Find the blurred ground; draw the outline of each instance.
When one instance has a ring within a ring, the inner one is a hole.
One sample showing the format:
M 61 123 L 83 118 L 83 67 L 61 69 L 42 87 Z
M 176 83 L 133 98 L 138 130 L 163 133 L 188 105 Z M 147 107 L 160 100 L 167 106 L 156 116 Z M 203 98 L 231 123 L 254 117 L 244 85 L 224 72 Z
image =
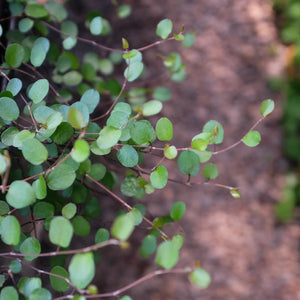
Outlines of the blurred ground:
M 194 135 L 200 132 L 204 124 L 212 118 L 224 125 L 225 137 L 224 144 L 215 150 L 225 148 L 241 138 L 259 117 L 259 109 L 262 99 L 274 98 L 277 106 L 275 112 L 257 128 L 262 133 L 262 141 L 259 147 L 252 149 L 240 145 L 229 152 L 216 156 L 213 161 L 218 164 L 220 175 L 216 182 L 241 187 L 242 199 L 233 199 L 226 190 L 211 186 L 191 188 L 169 183 L 167 190 L 146 199 L 150 213 L 161 215 L 168 213 L 174 201 L 184 201 L 187 205 L 187 212 L 180 224 L 185 235 L 185 242 L 179 266 L 191 265 L 196 260 L 200 260 L 203 266 L 212 275 L 212 285 L 206 290 L 198 290 L 180 276 L 170 275 L 153 279 L 127 292 L 134 299 L 156 300 L 165 299 L 214 300 L 218 299 L 243 300 L 283 300 L 300 299 L 299 239 L 300 231 L 296 224 L 278 225 L 274 218 L 274 204 L 281 199 L 281 189 L 284 184 L 284 173 L 286 165 L 281 152 L 281 140 L 280 119 L 282 99 L 270 91 L 267 85 L 268 78 L 282 71 L 284 66 L 284 49 L 278 41 L 270 1 L 266 0 L 188 0 L 151 0 L 129 0 L 133 8 L 132 17 L 118 23 L 116 42 L 124 35 L 133 47 L 144 46 L 156 40 L 155 31 L 156 24 L 163 18 L 170 18 L 174 23 L 176 32 L 184 23 L 186 30 L 194 30 L 198 33 L 195 45 L 192 49 L 185 49 L 174 41 L 145 53 L 145 61 L 148 66 L 145 82 L 152 86 L 165 84 L 171 89 L 173 96 L 172 101 L 164 107 L 163 114 L 175 123 L 175 145 L 187 146 Z M 113 261 L 119 251 L 109 250 L 103 256 L 110 254 L 98 276 L 104 291 L 111 291 L 153 270 L 153 265 L 127 253 L 120 257 L 120 262 Z M 187 79 L 182 83 L 172 83 L 166 77 L 156 53 L 169 51 L 179 51 L 186 65 Z M 85 10 L 98 7 L 96 2 L 83 2 Z M 131 264 L 130 270 L 125 266 Z

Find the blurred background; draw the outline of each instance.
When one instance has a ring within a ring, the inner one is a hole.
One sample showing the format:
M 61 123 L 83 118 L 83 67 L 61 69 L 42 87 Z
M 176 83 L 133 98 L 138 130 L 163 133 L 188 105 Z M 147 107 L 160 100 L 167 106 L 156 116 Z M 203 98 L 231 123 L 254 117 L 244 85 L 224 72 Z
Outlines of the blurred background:
M 166 85 L 172 93 L 172 100 L 164 106 L 163 114 L 174 122 L 175 144 L 180 147 L 188 145 L 192 137 L 201 131 L 204 124 L 211 119 L 217 120 L 223 125 L 225 132 L 224 144 L 215 150 L 227 147 L 240 139 L 259 117 L 259 109 L 261 101 L 271 98 L 276 102 L 276 110 L 258 128 L 262 136 L 262 142 L 257 148 L 251 149 L 241 145 L 214 158 L 220 172 L 217 182 L 227 185 L 240 187 L 242 199 L 234 199 L 227 190 L 211 186 L 188 187 L 172 183 L 168 184 L 167 189 L 143 200 L 153 215 L 167 214 L 175 201 L 184 201 L 187 206 L 187 213 L 176 230 L 184 231 L 185 241 L 179 266 L 191 265 L 196 259 L 212 275 L 212 283 L 208 289 L 200 291 L 180 276 L 170 275 L 155 278 L 130 290 L 127 294 L 136 299 L 202 299 L 206 300 L 225 299 L 287 300 L 300 298 L 299 237 L 300 232 L 298 203 L 300 194 L 298 176 L 300 156 L 299 122 L 300 118 L 300 53 L 298 49 L 300 40 L 300 1 L 240 0 L 176 0 L 138 0 L 118 1 L 132 6 L 131 16 L 121 20 L 116 17 L 113 1 L 71 1 L 67 4 L 76 23 L 82 24 L 90 10 L 100 10 L 113 25 L 114 32 L 105 42 L 110 46 L 120 46 L 121 37 L 125 37 L 134 49 L 151 43 L 157 39 L 155 33 L 156 24 L 163 18 L 171 19 L 177 32 L 183 24 L 186 31 L 195 31 L 195 44 L 188 49 L 173 41 L 143 53 L 147 71 L 143 79 L 131 84 L 127 88 Z M 106 258 L 98 275 L 99 285 L 105 291 L 114 290 L 153 270 L 152 262 L 144 260 L 132 249 L 120 254 L 111 250 L 103 254 Z M 186 80 L 178 83 L 169 79 L 159 56 L 174 51 L 179 52 L 186 67 Z M 119 262 L 114 261 L 116 254 L 120 258 Z

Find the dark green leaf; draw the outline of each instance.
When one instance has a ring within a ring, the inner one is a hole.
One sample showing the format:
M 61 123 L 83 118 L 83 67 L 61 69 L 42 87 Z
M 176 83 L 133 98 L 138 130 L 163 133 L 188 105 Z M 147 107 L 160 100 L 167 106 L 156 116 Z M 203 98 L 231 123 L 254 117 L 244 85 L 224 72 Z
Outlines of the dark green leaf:
M 41 247 L 39 242 L 36 238 L 32 237 L 28 237 L 30 238 L 25 239 L 20 246 L 20 252 L 24 254 L 40 254 L 41 250 Z M 28 256 L 24 258 L 26 259 L 24 260 L 31 261 L 37 257 L 29 256 Z
M 200 167 L 199 157 L 194 152 L 190 150 L 186 150 L 181 153 L 178 158 L 178 166 L 181 173 L 185 175 L 190 175 L 195 176 L 199 173 Z
M 156 249 L 157 245 L 156 238 L 154 235 L 148 235 L 144 237 L 141 248 L 143 252 L 147 254 L 148 255 L 150 255 L 154 253 Z
M 170 214 L 171 218 L 175 221 L 177 221 L 181 220 L 185 213 L 186 208 L 185 203 L 181 202 L 177 202 L 172 206 Z
M 217 178 L 219 171 L 218 173 L 218 169 L 216 165 L 212 163 L 208 163 L 210 164 L 205 165 L 203 169 L 203 173 L 204 177 L 208 178 L 209 179 L 213 179 Z
M 146 120 L 142 120 L 135 123 L 134 124 L 131 128 L 130 133 L 132 138 L 137 144 L 142 145 L 148 144 L 154 141 L 156 137 L 155 132 L 150 122 Z
M 69 286 L 68 282 L 62 278 L 51 275 L 50 276 L 50 281 L 52 288 L 56 291 L 60 292 L 64 292 L 68 290 Z M 51 269 L 50 273 L 58 275 L 64 277 L 68 279 L 69 278 L 69 274 L 68 273 L 63 267 L 59 266 L 56 266 Z
M 53 216 L 54 214 L 55 208 L 54 210 L 54 205 L 50 203 L 42 201 L 38 201 L 34 206 L 34 208 L 33 210 L 35 215 L 39 218 L 47 218 Z
M 101 228 L 97 230 L 95 237 L 95 242 L 96 244 L 99 243 L 106 241 L 109 239 L 110 235 L 108 230 L 104 228 Z
M 5 288 L 4 286 L 0 293 L 0 300 L 18 300 L 19 298 L 18 294 L 15 288 L 11 286 L 6 286 Z
M 72 224 L 74 229 L 74 233 L 79 236 L 85 236 L 89 235 L 91 228 L 90 229 L 90 224 L 84 217 L 80 216 L 76 216 L 72 221 Z
M 17 68 L 23 63 L 25 56 L 25 51 L 23 47 L 20 44 L 14 43 L 8 46 L 5 53 L 5 59 L 7 63 L 10 67 Z
M 138 158 L 139 160 L 138 154 L 134 148 L 132 146 L 128 145 L 125 145 L 118 151 L 117 156 L 122 165 L 126 167 L 134 167 L 138 162 Z

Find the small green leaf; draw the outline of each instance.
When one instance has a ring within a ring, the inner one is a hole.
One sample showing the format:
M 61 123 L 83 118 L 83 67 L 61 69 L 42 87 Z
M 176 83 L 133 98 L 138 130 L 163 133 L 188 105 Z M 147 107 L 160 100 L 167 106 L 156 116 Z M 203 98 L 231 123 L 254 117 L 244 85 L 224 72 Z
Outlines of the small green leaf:
M 153 92 L 152 98 L 159 100 L 163 102 L 168 101 L 171 99 L 172 95 L 169 89 L 165 87 L 157 87 Z
M 163 166 L 158 166 L 155 171 L 153 171 L 150 175 L 150 179 L 151 183 L 154 188 L 161 189 L 165 187 L 168 181 L 168 173 L 167 169 Z
M 195 176 L 199 173 L 200 167 L 199 157 L 194 152 L 190 150 L 186 150 L 181 153 L 178 158 L 178 166 L 181 173 L 185 175 L 190 175 Z
M 195 33 L 193 32 L 189 32 L 184 35 L 184 37 L 185 37 L 182 43 L 183 46 L 187 48 L 189 48 L 193 46 L 195 42 Z
M 90 28 L 89 26 L 91 34 L 96 35 L 100 35 L 102 32 L 103 27 L 102 22 L 102 18 L 100 16 L 96 16 L 98 17 L 93 18 L 90 23 Z
M 82 74 L 77 71 L 73 70 L 68 72 L 63 75 L 63 81 L 66 85 L 71 86 L 76 86 L 80 84 L 83 78 Z
M 25 56 L 25 52 L 24 48 L 20 44 L 14 43 L 8 46 L 5 53 L 5 59 L 7 63 L 10 67 L 17 68 L 23 63 Z
M 138 159 L 139 159 L 137 151 L 131 146 L 129 145 L 125 145 L 118 151 L 117 156 L 121 164 L 126 167 L 133 167 L 138 163 Z
M 25 129 L 16 134 L 14 138 L 13 145 L 15 147 L 22 148 L 22 143 L 29 139 L 33 139 L 34 135 L 34 132 L 31 132 Z
M 169 141 L 172 139 L 173 135 L 173 126 L 170 120 L 164 117 L 162 118 L 161 118 L 157 121 L 155 131 L 156 129 L 157 138 L 162 141 Z
M 16 78 L 12 78 L 8 83 L 6 89 L 6 90 L 11 92 L 14 95 L 12 96 L 16 96 L 20 91 L 22 87 L 22 81 L 20 79 Z
M 41 299 L 46 300 L 50 300 L 52 299 L 52 295 L 47 289 L 43 288 L 37 288 L 39 289 L 35 289 L 30 295 L 29 300 L 39 300 Z
M 73 136 L 74 132 L 74 130 L 70 124 L 66 122 L 62 122 L 56 129 L 54 133 L 51 136 L 52 141 L 57 144 L 60 145 L 62 145 L 69 141 L 72 136 Z
M 174 39 L 178 41 L 184 41 L 185 37 L 183 34 L 174 34 Z
M 272 113 L 274 109 L 275 105 L 273 100 L 269 99 L 264 101 L 263 101 L 261 105 L 260 112 L 264 117 L 266 117 Z
M 24 156 L 24 158 L 32 164 L 35 165 L 39 165 L 46 161 L 48 157 L 48 152 L 45 146 L 35 138 L 30 138 L 32 139 L 26 139 L 22 144 L 22 152 Z
M 170 214 L 171 218 L 175 221 L 177 221 L 181 220 L 185 213 L 186 208 L 185 203 L 181 202 L 177 202 L 172 206 Z
M 30 88 L 28 94 L 29 98 L 35 103 L 38 103 L 42 101 L 47 95 L 49 91 L 49 83 L 47 79 L 38 79 Z
M 6 201 L 0 200 L 0 216 L 2 216 L 6 214 L 10 211 L 9 207 Z
M 95 237 L 95 242 L 96 244 L 99 243 L 106 241 L 109 239 L 110 235 L 108 230 L 104 228 L 101 228 L 97 230 Z
M 79 236 L 85 236 L 89 235 L 91 229 L 90 224 L 84 217 L 80 216 L 75 216 L 75 217 L 71 222 L 73 226 L 74 230 L 74 233 Z
M 224 136 L 224 130 L 221 124 L 218 122 L 214 120 L 210 120 L 205 124 L 203 128 L 203 132 L 211 133 L 212 135 L 212 139 L 210 140 L 210 144 L 218 144 L 222 143 Z
M 115 219 L 115 220 L 112 226 L 111 231 L 112 236 L 122 241 L 123 241 L 127 240 L 133 231 L 134 229 L 134 222 L 132 218 L 127 214 L 119 216 Z
M 56 216 L 51 220 L 49 230 L 49 238 L 52 243 L 58 245 L 62 247 L 68 247 L 71 241 L 73 234 L 73 227 L 70 221 L 67 219 L 61 216 Z
M 34 290 L 41 288 L 41 279 L 37 277 L 22 277 L 19 281 L 17 285 L 19 292 L 24 295 L 28 297 L 29 297 Z
M 2 221 L 0 226 L 1 230 L 1 238 L 4 243 L 8 245 L 16 245 L 19 243 L 20 239 L 21 228 L 19 223 L 16 217 L 11 215 L 5 217 Z
M 141 62 L 132 62 L 134 63 L 130 63 L 128 67 L 125 69 L 124 73 L 124 77 L 127 78 L 128 81 L 131 82 L 138 78 L 142 73 L 144 69 L 144 64 Z
M 122 111 L 117 111 L 113 110 L 111 114 L 107 121 L 107 125 L 118 129 L 119 128 L 121 129 L 122 126 L 125 125 L 129 118 L 129 115 L 126 113 Z
M 62 209 L 62 214 L 65 218 L 69 219 L 73 218 L 76 213 L 77 209 L 76 205 L 73 203 L 69 203 L 65 205 Z
M 39 38 L 37 38 L 34 43 L 31 52 L 30 60 L 33 66 L 37 67 L 41 66 L 45 59 L 50 46 L 49 40 L 47 38 L 41 37 Z
M 140 211 L 136 208 L 132 208 L 132 209 L 128 214 L 133 220 L 135 226 L 139 225 L 143 220 L 143 217 Z
M 130 133 L 132 138 L 138 145 L 142 145 L 150 143 L 154 141 L 156 137 L 156 135 L 154 130 L 150 122 L 146 120 L 142 120 L 134 123 L 130 130 Z
M 159 246 L 156 255 L 155 260 L 156 264 L 157 264 L 167 270 L 172 268 L 177 262 L 179 258 L 179 250 L 177 246 L 171 241 L 163 241 Z
M 169 36 L 172 31 L 173 26 L 172 21 L 168 19 L 163 19 L 165 20 L 160 21 L 157 26 L 156 33 L 157 35 L 163 39 L 165 39 Z
M 45 198 L 47 195 L 47 188 L 45 180 L 42 175 L 39 175 L 39 178 L 33 182 L 32 186 L 34 190 L 36 197 L 36 198 L 40 200 Z
M 105 175 L 106 171 L 106 167 L 102 164 L 100 163 L 96 163 L 98 164 L 92 164 L 91 168 L 90 169 L 87 173 L 88 174 L 94 179 L 98 181 L 102 179 Z
M 52 288 L 56 291 L 60 292 L 64 292 L 68 290 L 69 286 L 68 282 L 62 278 L 56 276 L 50 275 L 50 281 Z M 56 266 L 52 268 L 50 272 L 51 274 L 55 274 L 66 278 L 68 279 L 69 278 L 69 274 L 68 273 L 63 267 L 59 266 Z
M 245 137 L 242 140 L 244 144 L 250 147 L 254 147 L 256 146 L 260 143 L 261 139 L 260 133 L 257 131 L 249 131 Z
M 122 38 L 122 46 L 124 50 L 125 48 L 125 50 L 129 48 L 129 44 L 127 40 L 124 38 Z
M 59 3 L 55 1 L 48 1 L 45 3 L 45 7 L 50 15 L 51 15 L 51 19 L 54 21 L 62 22 L 63 21 L 66 19 L 68 14 L 67 11 L 64 6 Z
M 241 195 L 239 191 L 235 189 L 231 189 L 233 190 L 230 190 L 231 195 L 235 198 L 241 198 Z
M 48 188 L 52 190 L 63 190 L 71 186 L 73 183 L 76 177 L 76 175 L 73 168 L 67 164 L 63 163 L 55 168 L 49 175 L 46 180 Z
M 18 119 L 20 112 L 18 107 L 15 101 L 12 99 L 8 97 L 1 97 L 0 100 L 0 117 L 4 120 L 9 121 L 13 121 Z
M 121 134 L 121 130 L 119 129 L 117 129 L 111 126 L 105 126 L 100 132 L 100 134 L 97 140 L 98 147 L 101 149 L 107 149 L 112 147 L 115 145 L 116 145 L 120 138 Z
M 126 18 L 127 17 L 131 14 L 131 6 L 129 5 L 120 5 L 118 8 L 117 13 L 119 18 L 122 19 Z
M 25 239 L 20 246 L 20 252 L 24 254 L 40 254 L 41 250 L 41 247 L 39 242 L 36 238 L 30 237 L 26 239 Z M 29 256 L 28 256 L 24 258 L 26 259 L 24 260 L 31 261 L 37 257 Z
M 165 157 L 169 159 L 173 159 L 176 158 L 178 152 L 176 147 L 172 145 L 172 146 L 167 145 L 164 149 L 164 153 Z
M 80 100 L 80 102 L 84 103 L 88 108 L 90 114 L 94 111 L 98 104 L 99 104 L 100 98 L 99 92 L 93 89 L 89 89 L 83 94 Z
M 70 279 L 73 284 L 79 289 L 83 289 L 87 287 L 87 286 L 93 279 L 95 275 L 95 267 L 94 258 L 92 252 L 87 252 L 89 253 L 79 253 L 75 254 L 71 260 L 70 264 L 68 269 L 70 274 Z
M 72 127 L 76 129 L 80 129 L 86 126 L 86 122 L 85 122 L 83 114 L 77 109 L 73 107 L 71 107 L 68 112 L 68 121 Z
M 210 164 L 205 165 L 203 169 L 203 173 L 204 177 L 209 179 L 213 179 L 217 178 L 219 171 L 218 173 L 218 169 L 216 165 L 212 163 L 208 163 Z
M 75 141 L 72 153 L 71 154 L 72 158 L 77 162 L 81 163 L 82 162 L 88 158 L 90 153 L 89 145 L 85 140 L 79 139 Z
M 48 13 L 44 6 L 40 4 L 27 4 L 27 6 L 25 8 L 25 12 L 27 16 L 34 18 L 42 18 L 47 16 L 48 14 Z
M 9 267 L 12 272 L 12 273 L 16 274 L 21 272 L 22 268 L 22 263 L 18 260 L 14 260 L 10 262 Z
M 204 269 L 200 268 L 196 268 L 194 271 L 189 274 L 189 280 L 196 285 L 201 288 L 206 288 L 210 285 L 211 281 L 211 277 L 210 276 Z
M 19 298 L 18 294 L 15 288 L 11 286 L 5 286 L 7 287 L 3 287 L 0 293 L 0 300 L 18 300 Z
M 6 199 L 9 205 L 15 208 L 20 209 L 30 205 L 34 203 L 36 199 L 34 190 L 33 189 L 31 185 L 27 182 L 21 180 L 17 180 L 12 182 L 6 195 Z
M 150 234 L 150 235 L 145 236 L 142 243 L 141 248 L 144 253 L 148 255 L 150 255 L 154 253 L 156 249 L 157 245 L 156 237 L 154 235 Z
M 181 234 L 176 234 L 178 235 L 174 235 L 172 239 L 172 241 L 178 248 L 180 250 L 183 244 L 184 240 L 184 236 Z
M 162 110 L 163 106 L 161 102 L 157 100 L 152 100 L 145 103 L 142 108 L 143 110 L 143 115 L 146 116 L 150 116 L 158 114 L 161 110 Z
M 35 215 L 39 218 L 45 218 L 51 217 L 54 215 L 55 209 L 53 204 L 46 202 L 42 201 L 39 201 L 34 205 L 34 209 L 33 210 Z

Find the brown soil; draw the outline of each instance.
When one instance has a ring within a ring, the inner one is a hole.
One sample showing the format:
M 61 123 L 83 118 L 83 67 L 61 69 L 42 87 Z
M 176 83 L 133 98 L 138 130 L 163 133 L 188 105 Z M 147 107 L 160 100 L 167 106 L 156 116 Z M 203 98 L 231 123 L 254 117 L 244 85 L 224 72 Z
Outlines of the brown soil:
M 179 266 L 192 265 L 197 259 L 212 276 L 212 283 L 208 289 L 200 290 L 190 284 L 182 276 L 170 275 L 153 279 L 127 292 L 133 299 L 158 300 L 168 299 L 213 300 L 219 299 L 258 300 L 282 300 L 299 299 L 300 295 L 299 242 L 300 227 L 296 224 L 278 225 L 274 217 L 274 204 L 282 198 L 281 192 L 285 182 L 286 163 L 282 157 L 280 120 L 282 99 L 271 92 L 267 84 L 268 79 L 282 71 L 284 48 L 278 41 L 270 0 L 209 0 L 177 0 L 131 0 L 133 14 L 131 18 L 119 22 L 118 36 L 124 36 L 136 47 L 148 44 L 155 40 L 155 27 L 158 21 L 166 17 L 172 19 L 178 32 L 184 23 L 186 30 L 194 30 L 198 33 L 195 45 L 192 49 L 185 49 L 175 42 L 145 52 L 145 61 L 149 64 L 145 82 L 150 82 L 151 86 L 164 84 L 165 78 L 160 60 L 157 56 L 157 52 L 179 51 L 186 65 L 187 79 L 182 83 L 165 82 L 173 94 L 172 101 L 165 105 L 163 114 L 175 122 L 175 136 L 174 143 L 178 146 L 187 146 L 194 135 L 201 132 L 203 125 L 210 119 L 218 120 L 224 126 L 225 138 L 223 145 L 215 149 L 223 149 L 241 138 L 259 117 L 259 108 L 262 100 L 274 97 L 277 107 L 274 113 L 257 128 L 263 137 L 260 146 L 253 149 L 240 145 L 228 152 L 216 156 L 213 160 L 218 164 L 220 175 L 216 182 L 240 187 L 242 199 L 233 199 L 227 190 L 211 186 L 191 188 L 169 183 L 166 190 L 147 199 L 148 210 L 154 215 L 166 215 L 175 201 L 184 201 L 187 205 L 187 213 L 176 230 L 184 230 L 185 241 Z M 99 275 L 99 280 L 107 291 L 115 289 L 153 270 L 152 264 L 126 254 L 122 257 L 123 261 L 112 264 L 113 258 L 108 258 L 106 266 Z M 112 250 L 113 255 L 120 252 Z

